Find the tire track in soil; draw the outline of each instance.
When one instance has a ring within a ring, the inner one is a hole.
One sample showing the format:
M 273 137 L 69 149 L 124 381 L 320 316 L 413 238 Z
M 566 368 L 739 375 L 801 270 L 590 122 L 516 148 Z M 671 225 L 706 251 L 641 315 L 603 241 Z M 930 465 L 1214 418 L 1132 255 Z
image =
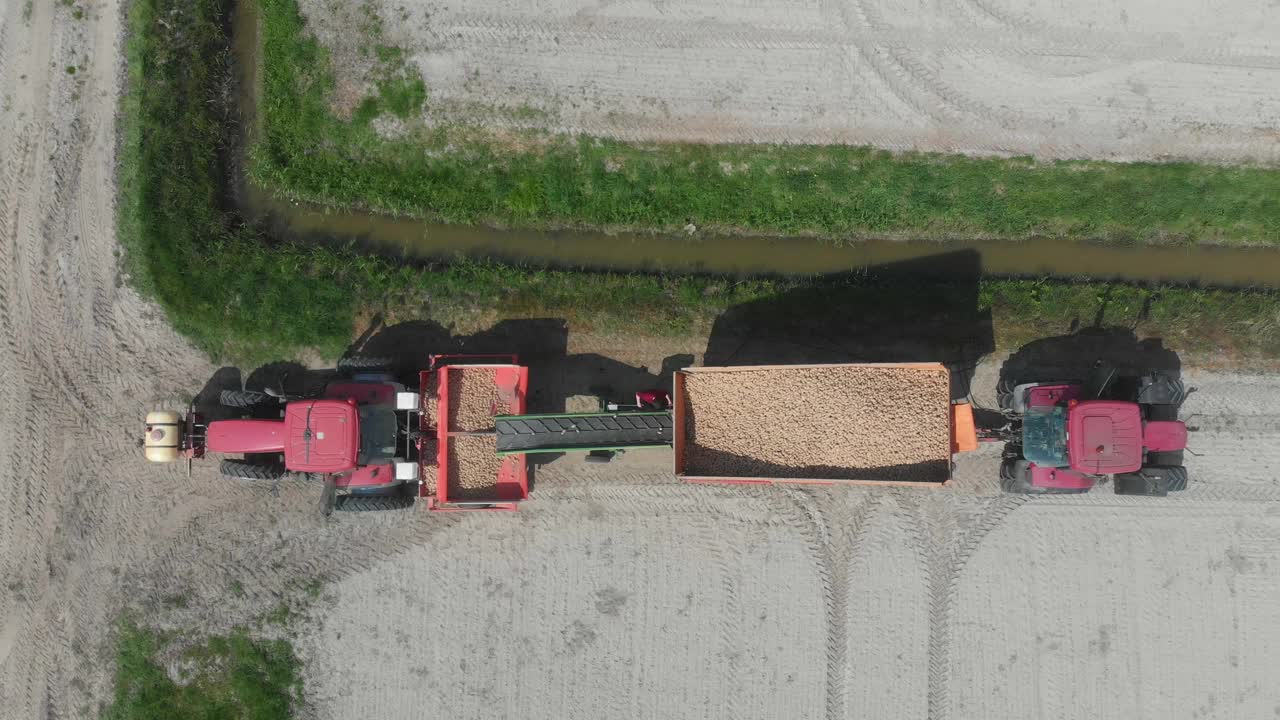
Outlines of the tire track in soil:
M 826 491 L 811 492 L 795 488 L 781 488 L 800 514 L 809 551 L 817 566 L 822 586 L 827 627 L 826 716 L 829 720 L 845 720 L 847 711 L 847 684 L 850 673 L 848 654 L 849 575 L 852 562 L 860 548 L 866 522 L 879 506 L 880 496 L 870 493 L 835 499 Z M 820 505 L 815 498 L 825 496 L 825 505 Z M 858 502 L 850 509 L 848 501 L 855 498 Z
M 949 683 L 951 638 L 951 623 L 961 575 L 966 564 L 988 534 L 1002 523 L 1007 516 L 1033 498 L 1023 495 L 1003 495 L 990 499 L 978 499 L 979 509 L 972 513 L 956 512 L 957 507 L 947 508 L 945 498 L 941 504 L 932 496 L 900 494 L 904 511 L 903 522 L 915 536 L 922 567 L 927 568 L 930 606 L 929 623 L 928 717 L 932 720 L 947 720 L 952 714 Z M 934 506 L 940 504 L 944 512 L 938 513 Z
M 509 129 L 532 128 L 650 141 L 810 143 L 853 142 L 887 149 L 1129 159 L 1193 156 L 1208 161 L 1275 159 L 1259 128 L 1269 127 L 1268 113 L 1231 114 L 1195 99 L 1215 90 L 1228 106 L 1237 96 L 1264 94 L 1265 81 L 1242 81 L 1235 69 L 1277 70 L 1280 60 L 1264 39 L 1223 26 L 1141 28 L 1086 22 L 1046 9 L 1011 9 L 983 0 L 952 0 L 907 18 L 899 6 L 871 0 L 827 0 L 792 12 L 732 14 L 710 1 L 671 14 L 635 8 L 599 13 L 575 13 L 555 2 L 535 13 L 488 0 L 477 3 L 438 3 L 380 8 L 388 18 L 405 11 L 414 25 L 395 37 L 424 66 L 442 71 L 424 79 L 437 90 L 441 122 L 473 121 Z M 325 45 L 355 53 L 341 23 L 315 0 L 303 0 L 302 11 Z M 1129 107 L 1126 78 L 1134 73 L 1158 75 L 1149 85 L 1162 88 L 1160 106 Z M 1017 93 L 992 86 L 991 75 L 1007 75 L 1010 84 L 1060 91 L 1064 99 L 1020 104 Z M 705 62 L 727 77 L 726 66 L 737 67 L 746 81 L 707 84 L 686 69 Z M 1097 112 L 1097 97 L 1112 94 L 1121 99 L 1120 115 Z M 475 75 L 463 85 L 452 78 L 481 66 L 520 68 Z M 1079 74 L 1059 75 L 1065 56 L 1091 65 Z M 554 106 L 545 118 L 535 120 L 509 108 Z M 1178 73 L 1173 66 L 1222 67 L 1223 73 Z M 1102 85 L 1095 91 L 1069 79 L 1093 75 Z M 1062 121 L 1071 109 L 1094 108 L 1079 120 Z M 870 116 L 862 108 L 884 106 Z M 724 98 L 708 104 L 708 93 Z M 827 84 L 815 90 L 810 78 Z
M 722 699 L 729 718 L 743 717 L 739 702 L 742 694 L 739 690 L 741 677 L 738 647 L 740 642 L 743 610 L 738 589 L 742 550 L 725 542 L 723 530 L 705 513 L 696 513 L 697 544 L 712 554 L 719 574 L 725 604 L 719 619 L 719 633 L 723 665 L 723 674 L 730 686 Z

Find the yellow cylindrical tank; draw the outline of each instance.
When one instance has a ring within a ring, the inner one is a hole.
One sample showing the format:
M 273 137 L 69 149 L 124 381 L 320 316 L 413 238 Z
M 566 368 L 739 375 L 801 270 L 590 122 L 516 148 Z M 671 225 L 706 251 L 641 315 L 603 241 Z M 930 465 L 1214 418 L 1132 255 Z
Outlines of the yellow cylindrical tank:
M 178 413 L 170 411 L 154 411 L 147 414 L 144 439 L 144 450 L 146 459 L 150 462 L 162 463 L 175 461 L 180 457 L 183 426 L 183 420 Z

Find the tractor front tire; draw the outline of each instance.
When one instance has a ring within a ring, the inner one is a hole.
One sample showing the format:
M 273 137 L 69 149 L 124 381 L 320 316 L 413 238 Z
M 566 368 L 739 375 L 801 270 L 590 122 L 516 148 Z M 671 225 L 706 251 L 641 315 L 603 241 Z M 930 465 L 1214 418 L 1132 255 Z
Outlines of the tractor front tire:
M 407 509 L 414 505 L 415 497 L 408 495 L 401 494 L 397 495 L 345 495 L 337 498 L 334 505 L 334 510 L 346 512 L 365 512 L 399 510 Z
M 1033 485 L 1031 479 L 1031 470 L 1029 462 L 1020 458 L 1006 457 L 1002 462 L 1000 470 L 1000 483 L 1002 492 L 1009 494 L 1049 495 L 1080 494 L 1088 492 L 1090 488 L 1065 488 L 1043 487 Z
M 234 408 L 252 409 L 277 400 L 264 392 L 248 390 L 223 390 L 220 394 L 219 401 L 221 405 Z
M 1119 495 L 1134 495 L 1156 497 L 1164 497 L 1170 492 L 1185 490 L 1189 478 L 1185 467 L 1179 466 L 1162 467 L 1158 466 L 1148 466 L 1135 473 L 1117 474 L 1114 480 L 1114 492 Z
M 220 464 L 220 471 L 223 476 L 236 479 L 249 480 L 273 481 L 278 480 L 286 475 L 286 471 L 284 467 L 278 464 L 256 464 L 245 461 L 224 459 Z
M 1028 494 L 1034 491 L 1030 482 L 1030 473 L 1027 461 L 1016 458 L 1005 458 L 1002 462 L 1000 469 L 1000 485 L 1002 492 L 1010 494 Z
M 998 382 L 996 389 L 997 400 L 997 404 L 1000 410 L 1005 413 L 1012 413 L 1014 408 L 1014 396 L 1013 391 L 1014 387 L 1010 380 L 1006 379 Z

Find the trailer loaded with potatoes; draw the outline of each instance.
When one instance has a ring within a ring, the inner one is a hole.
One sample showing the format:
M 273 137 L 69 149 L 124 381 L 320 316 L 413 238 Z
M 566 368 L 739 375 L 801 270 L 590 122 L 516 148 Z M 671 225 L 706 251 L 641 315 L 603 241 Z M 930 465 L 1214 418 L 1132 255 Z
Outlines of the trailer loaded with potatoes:
M 677 476 L 688 481 L 752 483 L 834 483 L 939 486 L 950 480 L 953 453 L 977 447 L 970 405 L 950 402 L 950 374 L 944 365 L 931 363 L 782 366 L 705 367 L 680 370 L 674 377 L 674 469 Z
M 671 392 L 660 389 L 637 391 L 634 403 L 603 403 L 597 413 L 526 414 L 528 369 L 510 356 L 434 356 L 413 387 L 401 384 L 375 360 L 355 358 L 340 364 L 338 378 L 310 396 L 289 396 L 278 390 L 223 392 L 222 404 L 251 416 L 205 422 L 195 411 L 149 413 L 144 438 L 147 459 L 159 462 L 221 454 L 224 476 L 275 481 L 289 473 L 324 478 L 330 506 L 341 511 L 406 508 L 421 500 L 432 510 L 513 510 L 529 495 L 528 454 L 585 452 L 591 461 L 606 461 L 618 451 L 671 448 L 675 476 L 689 482 L 854 484 L 938 487 L 950 482 L 954 454 L 976 449 L 979 435 L 970 403 L 952 400 L 950 371 L 940 363 L 847 364 L 686 368 L 675 373 Z M 1185 471 L 1153 464 L 1185 445 L 1185 427 L 1174 419 L 1185 392 L 1166 378 L 1143 383 L 1134 403 L 1110 396 L 1094 398 L 1085 387 L 1025 386 L 1016 391 L 1034 395 L 1036 412 L 1062 420 L 1058 424 L 1025 423 L 1036 442 L 1027 446 L 1023 483 L 1003 485 L 1009 492 L 1035 492 L 1042 484 L 1088 489 L 1107 471 L 1129 473 L 1160 494 L 1177 487 L 1163 479 L 1172 475 L 1185 487 Z M 1003 429 L 981 433 L 988 440 L 1022 438 L 1024 424 L 1015 404 Z M 1117 491 L 1136 492 L 1142 483 L 1117 475 Z

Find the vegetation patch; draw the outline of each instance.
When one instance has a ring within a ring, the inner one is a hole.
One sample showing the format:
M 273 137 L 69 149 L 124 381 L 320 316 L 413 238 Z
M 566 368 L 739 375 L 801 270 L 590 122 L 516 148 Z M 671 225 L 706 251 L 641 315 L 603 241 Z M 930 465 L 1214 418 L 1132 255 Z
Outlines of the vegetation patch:
M 225 636 L 216 636 L 177 652 L 167 651 L 176 638 L 125 623 L 120 630 L 113 704 L 104 716 L 110 720 L 157 720 L 175 718 L 206 720 L 241 718 L 248 720 L 282 720 L 292 717 L 293 709 L 303 701 L 299 663 L 288 641 L 253 639 L 242 629 Z
M 136 0 L 131 4 L 128 43 L 129 88 L 122 109 L 119 232 L 130 282 L 160 303 L 173 326 L 213 357 L 252 364 L 292 357 L 305 347 L 336 357 L 352 339 L 354 318 L 380 312 L 392 320 L 430 319 L 467 333 L 503 318 L 562 317 L 576 330 L 667 335 L 702 333 L 725 309 L 771 297 L 800 313 L 811 301 L 864 313 L 899 296 L 907 303 L 930 283 L 861 275 L 819 278 L 754 279 L 560 271 L 467 261 L 443 265 L 403 265 L 349 250 L 280 241 L 244 224 L 225 200 L 229 178 L 222 155 L 231 144 L 227 4 L 218 0 Z M 1036 337 L 1063 332 L 1074 320 L 1088 324 L 1103 307 L 1106 322 L 1139 323 L 1137 332 L 1167 337 L 1173 345 L 1251 358 L 1280 356 L 1280 296 L 1273 292 L 1209 290 L 1184 287 L 1148 288 L 1106 283 L 983 279 L 973 294 L 996 322 L 997 343 L 1006 349 Z M 280 93 L 267 93 L 275 136 L 258 148 L 256 168 L 308 176 L 310 144 L 319 135 L 298 130 L 309 121 L 318 130 L 335 127 L 369 144 L 369 155 L 389 159 L 396 144 L 378 141 L 355 123 L 339 123 L 320 110 L 283 126 Z M 267 46 L 302 55 L 294 63 L 321 62 L 324 53 L 305 39 L 292 0 L 266 0 L 267 31 L 285 34 L 267 38 Z M 544 178 L 512 175 L 492 156 L 493 171 L 467 176 L 503 191 L 509 206 L 537 214 L 547 197 Z M 268 84 L 286 82 L 290 92 L 323 100 L 321 84 L 309 90 L 298 79 L 323 80 L 268 58 Z M 364 187 L 376 198 L 374 174 L 346 173 L 348 158 L 327 192 L 359 198 Z M 447 187 L 451 171 L 441 171 L 441 198 L 455 197 Z M 618 186 L 600 185 L 593 192 L 627 192 Z M 550 152 L 561 164 L 575 164 L 573 157 Z M 629 160 L 623 157 L 613 172 L 627 172 Z M 512 162 L 534 162 L 532 153 Z
M 335 82 L 326 49 L 309 35 L 295 0 L 263 0 L 264 134 L 250 169 L 254 181 L 284 196 L 342 208 L 359 208 L 458 223 L 489 223 L 523 227 L 574 226 L 676 230 L 688 224 L 723 231 L 745 230 L 778 234 L 1026 237 L 1046 235 L 1119 242 L 1199 242 L 1280 244 L 1280 170 L 1252 167 L 1220 167 L 1186 163 L 1037 162 L 1030 158 L 982 159 L 933 154 L 899 154 L 848 146 L 645 144 L 524 132 L 491 133 L 475 127 L 414 125 L 413 131 L 387 140 L 368 127 L 370 116 L 386 110 L 404 120 L 425 101 L 427 89 L 401 71 L 380 86 L 351 123 L 335 118 L 327 108 Z M 398 50 L 376 46 L 382 64 L 402 62 Z

